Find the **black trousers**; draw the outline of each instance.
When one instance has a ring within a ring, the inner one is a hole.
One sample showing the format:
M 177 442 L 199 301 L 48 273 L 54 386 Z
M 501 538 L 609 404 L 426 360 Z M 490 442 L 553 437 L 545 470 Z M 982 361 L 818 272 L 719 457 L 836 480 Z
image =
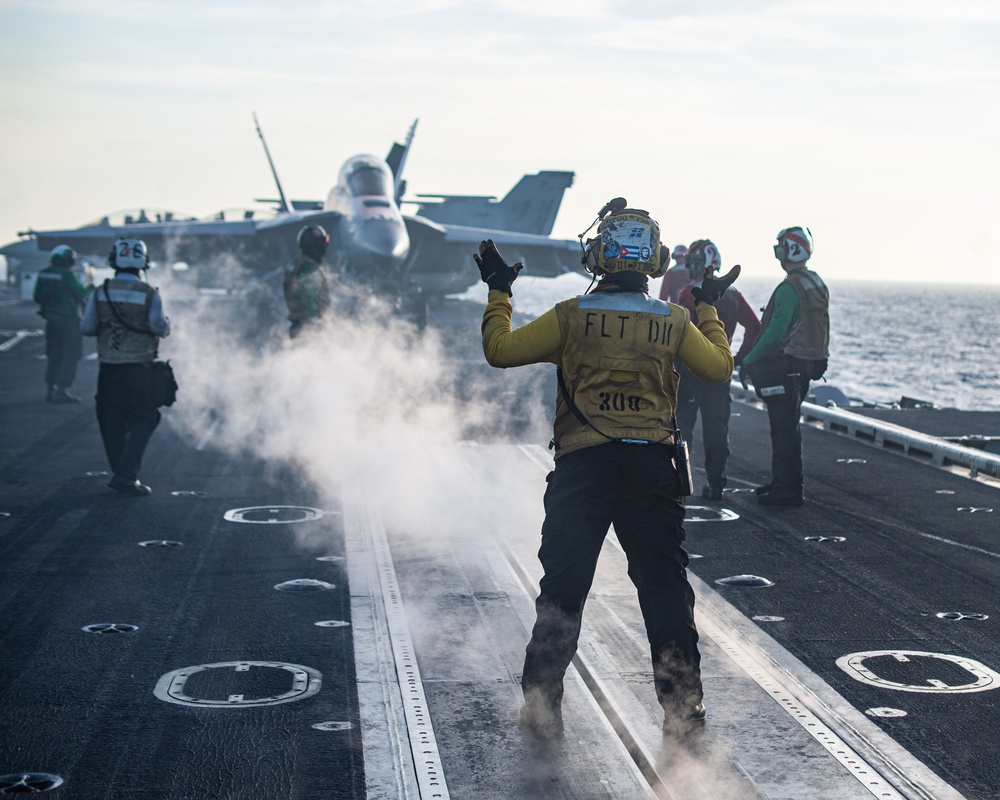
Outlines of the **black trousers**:
M 726 486 L 726 468 L 730 451 L 728 435 L 731 411 L 731 399 L 729 382 L 713 383 L 699 379 L 681 364 L 674 362 L 680 376 L 676 417 L 683 437 L 689 444 L 694 453 L 694 430 L 699 410 L 701 416 L 705 471 L 709 486 L 720 490 Z
M 82 338 L 79 319 L 55 319 L 46 321 L 45 335 L 46 353 L 46 362 L 45 381 L 49 387 L 69 388 L 74 383 L 79 362 L 82 356 Z
M 536 605 L 537 618 L 526 650 L 522 686 L 526 701 L 558 705 L 562 698 L 564 674 L 576 651 L 584 605 L 592 584 L 600 550 L 612 523 L 627 558 L 629 576 L 636 587 L 647 634 L 658 701 L 667 709 L 691 707 L 702 699 L 697 629 L 694 622 L 694 594 L 687 578 L 688 555 L 683 548 L 685 511 L 669 446 L 610 443 L 582 449 L 560 457 L 549 475 L 544 501 L 546 513 L 539 556 L 544 572 Z
M 101 363 L 99 373 L 96 400 L 96 412 L 103 443 L 110 467 L 116 476 L 129 480 L 137 479 L 145 449 L 161 417 L 152 400 L 150 367 L 145 364 L 111 364 Z
M 812 362 L 788 357 L 787 362 L 788 373 L 784 380 L 785 393 L 764 397 L 769 417 L 772 454 L 771 473 L 776 492 L 801 493 L 803 489 L 802 447 L 800 425 L 801 406 L 807 394 L 810 383 L 809 377 Z

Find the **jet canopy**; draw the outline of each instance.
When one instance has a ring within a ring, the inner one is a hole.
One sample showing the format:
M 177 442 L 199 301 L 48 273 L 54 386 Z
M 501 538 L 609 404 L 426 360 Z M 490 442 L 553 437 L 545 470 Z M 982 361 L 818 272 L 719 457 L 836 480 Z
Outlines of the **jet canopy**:
M 386 197 L 392 197 L 394 182 L 392 174 L 388 166 L 383 160 L 371 155 L 360 155 L 352 158 L 345 164 L 341 171 L 339 184 L 346 189 L 348 194 L 353 197 L 374 195 Z
M 147 208 L 129 209 L 108 214 L 87 223 L 81 227 L 99 227 L 103 226 L 120 227 L 125 225 L 155 223 L 187 221 L 194 221 L 195 217 L 191 214 L 159 208 Z

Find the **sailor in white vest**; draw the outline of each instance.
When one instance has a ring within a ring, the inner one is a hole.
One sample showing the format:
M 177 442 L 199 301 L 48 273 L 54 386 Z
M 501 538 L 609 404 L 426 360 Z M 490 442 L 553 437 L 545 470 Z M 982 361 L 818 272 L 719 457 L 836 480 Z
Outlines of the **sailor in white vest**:
M 97 337 L 98 358 L 100 363 L 96 401 L 96 413 L 108 461 L 113 473 L 109 487 L 128 496 L 149 496 L 151 488 L 138 480 L 143 454 L 161 416 L 152 397 L 151 366 L 156 359 L 159 339 L 170 335 L 170 325 L 158 291 L 139 277 L 149 266 L 148 250 L 144 241 L 122 237 L 115 242 L 107 262 L 115 270 L 115 275 L 90 295 L 81 323 L 81 333 Z

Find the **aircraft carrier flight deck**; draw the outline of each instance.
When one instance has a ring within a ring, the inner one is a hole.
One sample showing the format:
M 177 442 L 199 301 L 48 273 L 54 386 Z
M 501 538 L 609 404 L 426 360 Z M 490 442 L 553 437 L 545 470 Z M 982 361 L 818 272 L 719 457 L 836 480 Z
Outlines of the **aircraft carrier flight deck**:
M 448 358 L 458 366 L 454 397 L 467 406 L 488 397 L 488 412 L 453 438 L 434 437 L 435 421 L 402 386 L 387 399 L 412 430 L 360 447 L 351 429 L 307 443 L 311 457 L 331 464 L 331 480 L 322 483 L 298 462 L 232 443 L 261 441 L 270 420 L 265 397 L 247 393 L 242 410 L 191 407 L 190 365 L 174 355 L 181 393 L 150 442 L 140 478 L 154 489 L 149 499 L 112 493 L 94 412 L 97 366 L 89 340 L 75 388 L 80 405 L 44 403 L 44 339 L 35 309 L 7 289 L 0 296 L 0 429 L 2 436 L 0 631 L 0 795 L 40 792 L 55 798 L 173 800 L 594 798 L 704 800 L 987 800 L 1000 797 L 1000 606 L 1000 496 L 995 454 L 972 445 L 1000 435 L 1000 413 L 934 412 L 860 414 L 811 406 L 803 430 L 807 502 L 802 508 L 761 508 L 751 490 L 766 478 L 770 456 L 767 413 L 735 386 L 728 483 L 721 505 L 690 498 L 686 525 L 709 718 L 703 730 L 680 737 L 663 736 L 642 620 L 614 533 L 609 534 L 585 615 L 579 652 L 567 676 L 564 741 L 543 747 L 524 738 L 518 726 L 520 668 L 534 613 L 543 489 L 550 464 L 545 424 L 557 390 L 551 369 L 491 370 L 481 359 L 478 305 L 449 299 L 432 314 Z

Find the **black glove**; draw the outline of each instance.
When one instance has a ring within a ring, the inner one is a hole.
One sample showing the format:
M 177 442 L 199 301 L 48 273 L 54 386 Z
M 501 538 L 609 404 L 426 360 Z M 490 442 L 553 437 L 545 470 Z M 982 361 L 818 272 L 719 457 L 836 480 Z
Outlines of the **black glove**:
M 506 264 L 493 241 L 489 239 L 481 242 L 479 246 L 479 253 L 472 255 L 480 271 L 482 280 L 486 283 L 491 290 L 500 290 L 512 296 L 511 286 L 523 267 L 523 263 L 517 262 L 511 267 Z
M 749 390 L 748 382 L 748 378 L 747 371 L 745 365 L 741 364 L 740 363 L 738 375 L 738 378 L 744 390 Z
M 703 302 L 713 306 L 729 287 L 739 276 L 741 269 L 740 265 L 735 265 L 723 278 L 705 278 L 700 287 L 692 287 L 691 292 L 697 302 Z

